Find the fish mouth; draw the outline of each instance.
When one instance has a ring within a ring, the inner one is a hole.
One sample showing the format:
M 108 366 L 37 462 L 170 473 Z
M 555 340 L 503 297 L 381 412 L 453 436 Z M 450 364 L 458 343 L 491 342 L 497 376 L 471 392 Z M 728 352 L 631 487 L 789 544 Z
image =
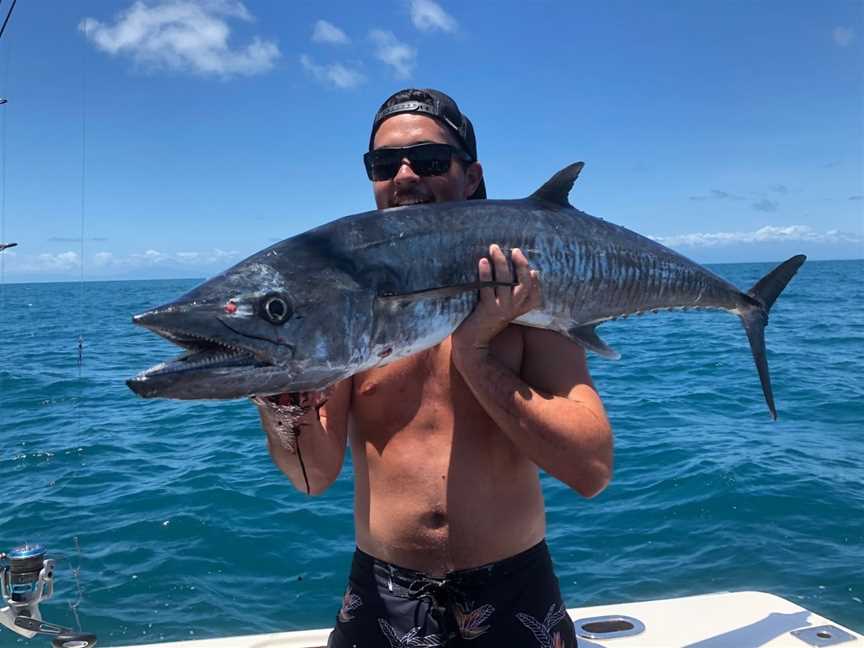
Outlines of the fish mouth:
M 159 374 L 193 371 L 228 367 L 269 366 L 270 363 L 262 362 L 256 358 L 254 354 L 244 349 L 202 338 L 195 340 L 187 338 L 177 344 L 186 348 L 186 352 L 175 358 L 152 367 L 141 374 L 152 376 Z
M 261 372 L 270 373 L 280 371 L 277 367 L 259 360 L 250 352 L 202 340 L 194 342 L 186 338 L 183 343 L 188 350 L 179 356 L 153 366 L 126 381 L 127 387 L 140 397 L 147 398 L 202 399 L 227 399 L 243 397 L 259 390 L 239 386 L 254 380 L 256 376 L 261 377 Z
M 184 353 L 172 359 L 161 362 L 143 371 L 127 381 L 127 385 L 135 392 L 143 396 L 150 396 L 157 384 L 162 383 L 166 379 L 177 379 L 182 380 L 185 376 L 211 374 L 224 375 L 233 371 L 266 368 L 274 365 L 257 357 L 255 353 L 240 346 L 211 337 L 180 330 L 153 327 L 142 325 L 173 343 L 185 349 Z
M 160 331 L 160 335 L 187 350 L 173 359 L 165 361 L 151 367 L 140 373 L 128 382 L 150 379 L 172 374 L 195 372 L 214 369 L 265 367 L 273 364 L 256 358 L 255 354 L 243 348 L 210 338 L 183 333 Z

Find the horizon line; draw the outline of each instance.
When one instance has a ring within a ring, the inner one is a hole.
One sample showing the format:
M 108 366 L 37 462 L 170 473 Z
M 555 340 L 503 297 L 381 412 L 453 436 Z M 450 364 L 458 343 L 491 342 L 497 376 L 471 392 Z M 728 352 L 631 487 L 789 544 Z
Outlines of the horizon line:
M 208 276 L 167 277 L 151 278 L 107 278 L 63 279 L 47 279 L 43 280 L 35 279 L 24 281 L 18 280 L 12 281 L 0 280 L 0 286 L 39 284 L 57 284 L 104 283 L 134 282 L 155 281 L 205 281 L 218 275 L 219 273 Z M 711 262 L 698 264 L 708 267 L 713 266 L 755 264 L 775 264 L 782 263 L 782 261 L 723 261 L 721 262 Z M 845 262 L 864 261 L 864 257 L 857 257 L 853 258 L 833 259 L 808 259 L 807 263 L 822 263 Z

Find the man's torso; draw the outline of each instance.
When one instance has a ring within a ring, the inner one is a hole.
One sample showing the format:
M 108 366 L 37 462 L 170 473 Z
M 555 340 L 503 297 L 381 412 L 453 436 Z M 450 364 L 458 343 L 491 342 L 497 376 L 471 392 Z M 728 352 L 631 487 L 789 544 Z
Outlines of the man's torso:
M 537 467 L 521 453 L 485 412 L 450 361 L 450 339 L 438 346 L 404 360 L 353 376 L 350 429 L 355 476 L 355 524 L 358 548 L 382 560 L 433 575 L 483 565 L 515 555 L 539 542 L 545 535 L 545 517 Z M 518 375 L 522 361 L 523 339 L 521 328 L 512 325 L 492 341 L 491 354 Z

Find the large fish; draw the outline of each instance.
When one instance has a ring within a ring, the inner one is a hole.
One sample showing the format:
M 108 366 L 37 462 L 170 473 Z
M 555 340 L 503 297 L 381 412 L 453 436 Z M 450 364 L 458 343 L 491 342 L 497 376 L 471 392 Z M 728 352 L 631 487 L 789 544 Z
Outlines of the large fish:
M 406 206 L 351 215 L 277 243 L 212 278 L 175 301 L 133 317 L 134 321 L 188 350 L 179 358 L 153 366 L 127 383 L 140 396 L 182 399 L 226 399 L 256 395 L 319 390 L 356 373 L 408 356 L 444 341 L 473 309 L 478 298 L 477 260 L 488 253 L 489 243 L 499 243 L 504 249 L 521 248 L 542 279 L 543 306 L 518 319 L 516 323 L 556 331 L 604 357 L 618 357 L 595 333 L 597 324 L 631 314 L 665 309 L 696 308 L 726 310 L 739 316 L 747 333 L 771 416 L 777 418 L 765 354 L 764 333 L 770 307 L 806 258 L 793 256 L 744 292 L 708 270 L 652 240 L 574 209 L 566 199 L 583 163 L 566 166 L 530 197 L 518 200 L 478 200 Z

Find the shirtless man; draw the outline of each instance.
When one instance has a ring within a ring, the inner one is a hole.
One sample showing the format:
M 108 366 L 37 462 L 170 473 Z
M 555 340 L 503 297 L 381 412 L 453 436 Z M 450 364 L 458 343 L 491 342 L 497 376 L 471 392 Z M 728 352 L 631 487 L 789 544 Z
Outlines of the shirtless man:
M 545 513 L 538 469 L 546 471 L 587 498 L 599 493 L 609 481 L 612 468 L 612 433 L 601 401 L 593 386 L 582 348 L 554 332 L 515 325 L 510 322 L 541 303 L 540 280 L 521 251 L 511 253 L 519 284 L 513 288 L 482 289 L 478 306 L 449 339 L 426 351 L 339 382 L 316 417 L 315 395 L 304 395 L 301 403 L 309 407 L 301 421 L 300 455 L 280 440 L 271 410 L 260 406 L 272 458 L 298 489 L 319 495 L 338 477 L 349 437 L 354 469 L 356 550 L 348 586 L 329 647 L 384 648 L 388 646 L 576 647 L 545 541 Z M 434 90 L 402 90 L 387 100 L 375 118 L 366 163 L 378 209 L 416 203 L 486 198 L 482 167 L 477 161 L 474 128 L 449 96 Z M 491 241 L 489 259 L 478 259 L 478 275 L 485 280 L 512 281 L 510 268 L 500 248 Z M 448 144 L 453 148 L 424 146 L 430 143 Z

